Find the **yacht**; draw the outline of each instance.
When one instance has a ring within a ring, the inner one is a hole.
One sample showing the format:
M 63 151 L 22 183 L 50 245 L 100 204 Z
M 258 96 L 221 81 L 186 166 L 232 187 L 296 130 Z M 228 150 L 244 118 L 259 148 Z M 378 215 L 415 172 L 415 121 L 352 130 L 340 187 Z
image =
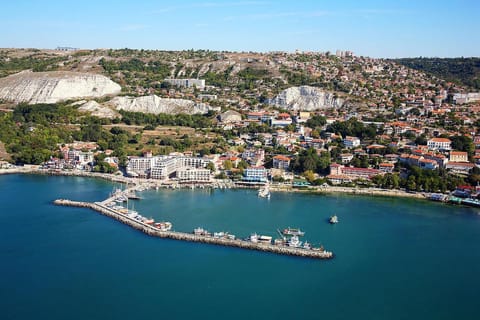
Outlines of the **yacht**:
M 268 184 L 263 187 L 259 189 L 258 194 L 259 197 L 270 199 L 271 194 L 270 193 L 269 186 Z
M 329 223 L 331 224 L 335 224 L 339 222 L 338 219 L 339 218 L 335 215 L 331 216 L 329 219 Z

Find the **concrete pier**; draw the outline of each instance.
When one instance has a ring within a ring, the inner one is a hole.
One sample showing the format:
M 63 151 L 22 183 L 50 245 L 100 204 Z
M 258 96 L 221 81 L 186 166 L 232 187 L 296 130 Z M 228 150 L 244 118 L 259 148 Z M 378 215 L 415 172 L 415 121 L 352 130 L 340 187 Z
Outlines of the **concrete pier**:
M 54 201 L 54 205 L 88 208 L 96 211 L 104 215 L 115 219 L 151 236 L 192 242 L 197 242 L 218 245 L 268 252 L 279 254 L 312 258 L 319 259 L 330 259 L 334 257 L 332 252 L 315 249 L 310 249 L 298 248 L 268 244 L 256 243 L 244 240 L 234 239 L 215 238 L 211 236 L 199 235 L 188 233 L 172 231 L 163 231 L 151 225 L 142 222 L 127 216 L 108 207 L 102 202 L 94 202 L 96 203 L 74 201 L 63 199 L 58 199 Z

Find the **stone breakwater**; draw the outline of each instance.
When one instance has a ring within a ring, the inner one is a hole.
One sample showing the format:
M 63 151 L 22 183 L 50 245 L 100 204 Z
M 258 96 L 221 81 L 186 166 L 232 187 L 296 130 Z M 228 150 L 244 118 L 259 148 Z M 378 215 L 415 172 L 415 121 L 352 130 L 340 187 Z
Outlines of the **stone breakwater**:
M 273 253 L 278 254 L 295 256 L 318 259 L 330 259 L 334 256 L 332 252 L 324 251 L 273 245 L 269 244 L 254 243 L 249 241 L 236 239 L 221 239 L 208 236 L 172 231 L 162 231 L 152 226 L 119 213 L 114 210 L 107 207 L 100 203 L 94 203 L 73 201 L 64 199 L 58 199 L 54 201 L 54 205 L 88 208 L 119 221 L 151 236 L 176 240 L 195 242 L 232 247 Z

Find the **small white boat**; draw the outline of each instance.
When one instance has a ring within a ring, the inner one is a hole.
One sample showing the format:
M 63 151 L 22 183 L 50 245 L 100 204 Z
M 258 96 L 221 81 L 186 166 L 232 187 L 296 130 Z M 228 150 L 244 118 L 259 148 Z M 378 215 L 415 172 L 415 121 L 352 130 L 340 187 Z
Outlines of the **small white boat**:
M 263 187 L 259 189 L 258 194 L 259 197 L 270 199 L 270 195 L 271 196 L 268 184 Z
M 331 224 L 335 224 L 339 222 L 338 219 L 339 218 L 335 215 L 334 215 L 330 217 L 329 222 Z
M 302 242 L 300 241 L 298 236 L 295 235 L 291 237 L 288 241 L 288 246 L 293 247 L 300 247 L 302 244 Z
M 299 236 L 304 236 L 305 232 L 302 231 L 298 228 L 291 228 L 289 227 L 285 229 L 280 232 L 284 235 L 288 235 L 288 236 L 292 235 Z

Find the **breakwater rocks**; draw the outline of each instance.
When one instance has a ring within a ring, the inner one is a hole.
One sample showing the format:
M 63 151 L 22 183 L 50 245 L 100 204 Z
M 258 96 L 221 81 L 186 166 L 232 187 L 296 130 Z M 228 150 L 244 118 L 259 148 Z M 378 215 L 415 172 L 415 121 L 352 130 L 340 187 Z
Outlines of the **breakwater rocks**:
M 104 215 L 115 219 L 151 236 L 176 240 L 195 242 L 233 247 L 252 250 L 267 252 L 278 254 L 320 259 L 330 259 L 334 256 L 332 252 L 321 250 L 316 250 L 274 245 L 270 244 L 254 243 L 247 240 L 215 238 L 210 236 L 198 235 L 187 233 L 172 231 L 162 231 L 152 226 L 119 213 L 99 202 L 94 203 L 73 201 L 64 199 L 58 199 L 54 201 L 54 205 L 88 208 L 96 211 Z

